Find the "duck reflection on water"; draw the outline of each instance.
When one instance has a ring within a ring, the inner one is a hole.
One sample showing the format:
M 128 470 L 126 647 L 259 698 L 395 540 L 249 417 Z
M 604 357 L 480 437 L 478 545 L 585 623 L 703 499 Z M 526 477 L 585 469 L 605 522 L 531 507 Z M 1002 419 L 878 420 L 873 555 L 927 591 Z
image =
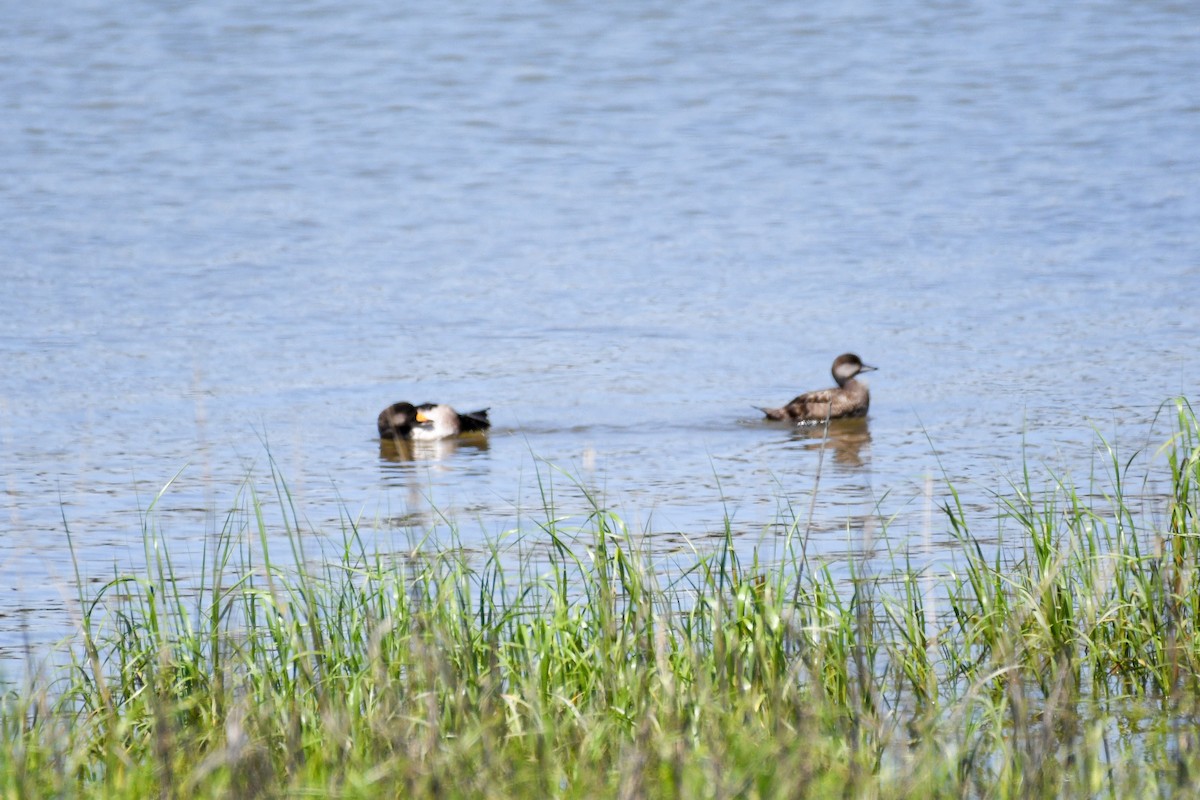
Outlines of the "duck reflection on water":
M 860 467 L 864 465 L 865 450 L 869 448 L 871 437 L 867 419 L 862 417 L 829 420 L 827 433 L 825 424 L 793 425 L 789 427 L 791 442 L 790 446 L 805 450 L 817 451 L 824 447 L 830 448 L 835 463 L 850 467 Z
M 460 451 L 486 452 L 490 447 L 489 439 L 485 436 L 474 435 L 465 437 L 439 439 L 435 440 L 417 440 L 398 438 L 380 438 L 379 443 L 379 456 L 381 460 L 397 464 L 438 461 L 448 458 Z

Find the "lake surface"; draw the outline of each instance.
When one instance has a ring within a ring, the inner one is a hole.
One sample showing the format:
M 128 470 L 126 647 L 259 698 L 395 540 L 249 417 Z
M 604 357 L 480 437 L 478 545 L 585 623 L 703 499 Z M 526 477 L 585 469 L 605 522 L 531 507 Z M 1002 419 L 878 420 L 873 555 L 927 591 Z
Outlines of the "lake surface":
M 813 548 L 835 560 L 876 516 L 893 517 L 888 535 L 949 560 L 955 546 L 931 508 L 944 497 L 943 470 L 982 517 L 1023 462 L 1089 481 L 1099 432 L 1127 457 L 1154 450 L 1172 431 L 1155 413 L 1170 396 L 1200 394 L 1200 4 L 1163 2 L 1005 3 L 645 3 L 422 7 L 386 2 L 68 2 L 8 6 L 0 33 L 0 457 L 5 485 L 0 534 L 0 648 L 61 631 L 75 593 L 67 527 L 86 580 L 94 584 L 142 563 L 144 521 L 168 540 L 182 575 L 195 568 L 246 478 L 269 485 L 269 456 L 292 491 L 306 528 L 338 535 L 348 514 L 380 548 L 454 524 L 460 544 L 474 548 L 544 516 L 540 486 L 552 481 L 557 512 L 582 521 L 585 486 L 664 551 L 721 536 L 727 518 L 744 553 L 771 539 L 788 502 L 803 518 L 815 488 Z M 831 383 L 830 362 L 846 350 L 874 365 L 870 419 L 831 438 L 761 423 L 755 409 Z M 409 461 L 390 460 L 374 435 L 377 411 L 397 400 L 489 408 L 496 427 L 484 445 L 424 447 Z M 146 507 L 180 473 L 149 517 Z

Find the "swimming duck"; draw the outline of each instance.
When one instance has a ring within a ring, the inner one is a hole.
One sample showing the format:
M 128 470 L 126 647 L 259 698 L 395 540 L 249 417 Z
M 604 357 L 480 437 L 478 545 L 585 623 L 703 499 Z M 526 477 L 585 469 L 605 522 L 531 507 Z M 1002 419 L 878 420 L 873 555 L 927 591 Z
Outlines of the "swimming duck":
M 418 406 L 405 402 L 398 402 L 384 409 L 378 416 L 377 425 L 380 438 L 427 441 L 451 437 L 461 433 L 482 432 L 489 429 L 488 408 L 461 415 L 448 405 L 427 403 Z
M 412 428 L 412 439 L 417 440 L 435 440 L 467 433 L 487 431 L 490 427 L 490 422 L 487 408 L 461 415 L 448 405 L 424 403 L 416 409 L 415 419 L 419 423 Z
M 865 365 L 856 354 L 848 353 L 838 356 L 833 362 L 832 373 L 838 387 L 805 393 L 798 396 L 782 408 L 759 408 L 770 420 L 791 420 L 799 423 L 810 422 L 820 422 L 830 419 L 866 416 L 869 406 L 869 391 L 867 385 L 854 380 L 859 373 L 876 370 L 874 366 Z

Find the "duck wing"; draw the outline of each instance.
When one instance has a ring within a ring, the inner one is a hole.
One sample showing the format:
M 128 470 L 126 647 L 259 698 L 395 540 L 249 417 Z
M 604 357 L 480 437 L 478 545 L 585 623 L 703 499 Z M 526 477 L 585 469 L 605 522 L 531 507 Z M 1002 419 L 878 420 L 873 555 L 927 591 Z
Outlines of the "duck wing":
M 824 421 L 825 419 L 838 416 L 837 401 L 840 397 L 837 389 L 826 389 L 808 392 L 797 396 L 785 406 L 783 410 L 790 419 L 805 421 Z
M 804 421 L 823 421 L 829 416 L 837 416 L 836 409 L 831 409 L 831 404 L 834 400 L 837 393 L 836 389 L 827 389 L 808 392 L 798 396 L 781 408 L 774 408 L 756 407 L 765 414 L 768 419 L 779 421 L 785 420 Z

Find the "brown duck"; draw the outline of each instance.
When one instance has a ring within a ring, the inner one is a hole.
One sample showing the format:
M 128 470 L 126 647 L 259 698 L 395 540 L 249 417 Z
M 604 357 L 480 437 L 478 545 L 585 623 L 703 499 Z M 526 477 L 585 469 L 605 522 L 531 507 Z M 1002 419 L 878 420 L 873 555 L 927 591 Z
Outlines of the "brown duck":
M 869 391 L 866 384 L 854 380 L 858 374 L 875 370 L 875 367 L 864 364 L 856 354 L 847 353 L 839 356 L 833 362 L 832 373 L 838 387 L 809 392 L 798 396 L 781 408 L 759 408 L 770 420 L 790 420 L 798 423 L 819 422 L 831 419 L 862 417 L 867 414 L 869 406 Z

